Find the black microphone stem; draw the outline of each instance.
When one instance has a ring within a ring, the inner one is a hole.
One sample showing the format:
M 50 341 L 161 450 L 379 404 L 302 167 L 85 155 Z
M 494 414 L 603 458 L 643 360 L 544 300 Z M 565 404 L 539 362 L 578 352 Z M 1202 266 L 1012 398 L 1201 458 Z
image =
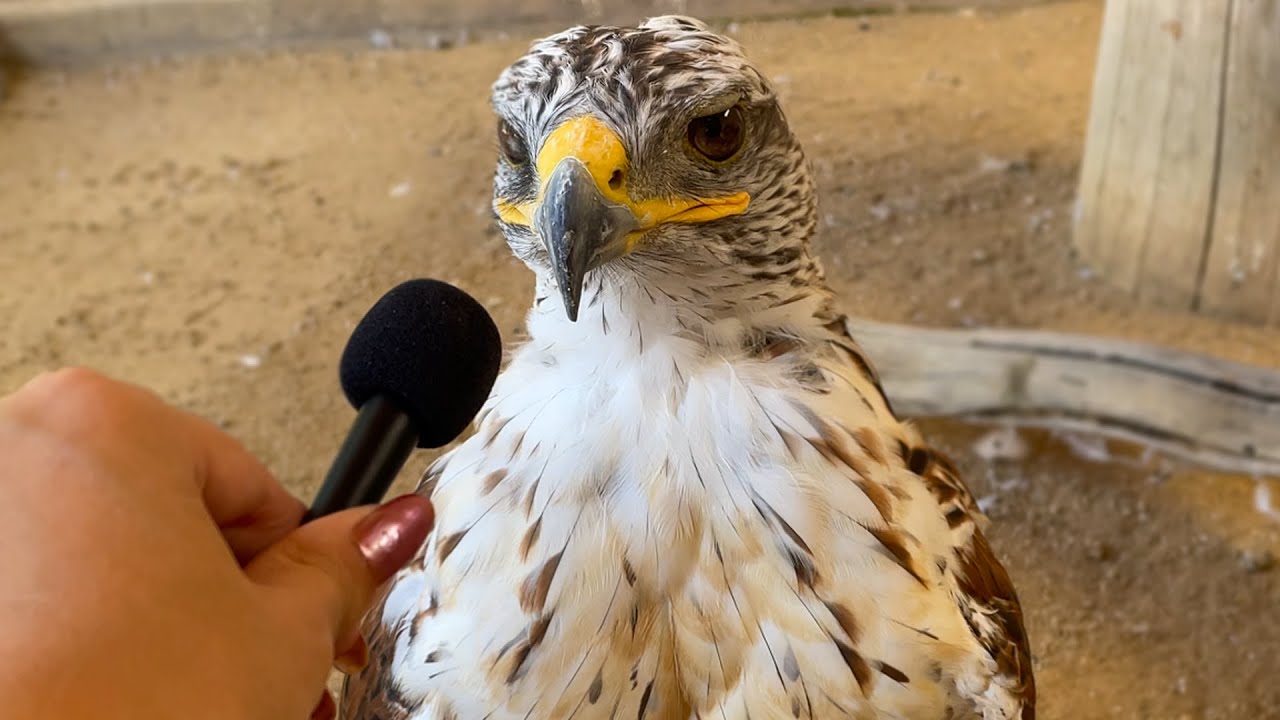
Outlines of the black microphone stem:
M 419 436 L 408 415 L 387 395 L 376 395 L 363 404 L 312 505 L 303 519 L 303 523 L 351 507 L 379 503 L 416 446 Z

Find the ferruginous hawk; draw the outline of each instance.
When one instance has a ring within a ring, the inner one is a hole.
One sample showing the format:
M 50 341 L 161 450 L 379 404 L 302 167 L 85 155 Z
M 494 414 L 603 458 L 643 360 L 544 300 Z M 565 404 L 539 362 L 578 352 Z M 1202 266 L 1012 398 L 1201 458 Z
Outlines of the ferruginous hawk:
M 1029 647 L 1013 585 L 978 528 L 983 518 L 952 465 L 895 415 L 847 327 L 809 244 L 816 225 L 815 190 L 804 156 L 767 81 L 734 42 L 690 18 L 667 15 L 634 27 L 576 27 L 537 42 L 499 77 L 492 90 L 499 150 L 493 206 L 507 242 L 538 278 L 526 342 L 513 353 L 469 439 L 434 463 L 419 486 L 436 504 L 438 524 L 418 559 L 394 579 L 366 625 L 372 662 L 347 681 L 341 705 L 348 720 L 883 718 L 912 720 L 1033 719 L 1035 695 Z

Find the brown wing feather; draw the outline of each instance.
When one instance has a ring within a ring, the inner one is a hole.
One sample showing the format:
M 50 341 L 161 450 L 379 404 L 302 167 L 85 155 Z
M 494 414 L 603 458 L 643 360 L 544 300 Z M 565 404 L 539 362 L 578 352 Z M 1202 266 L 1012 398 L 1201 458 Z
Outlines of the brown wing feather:
M 362 631 L 369 645 L 369 662 L 360 672 L 349 675 L 344 679 L 339 705 L 339 717 L 345 720 L 406 720 L 414 707 L 406 703 L 390 672 L 397 635 L 401 630 L 388 627 L 380 621 L 387 590 L 383 594 L 365 620 Z
M 960 589 L 971 606 L 965 614 L 975 634 L 996 663 L 999 674 L 1014 682 L 1009 685 L 1010 691 L 1022 700 L 1022 720 L 1035 720 L 1036 691 L 1032 667 L 1030 646 L 1023 622 L 1022 611 L 1013 585 L 1005 569 L 996 558 L 982 533 L 975 529 L 971 542 L 957 552 L 961 566 L 957 575 L 960 582 Z M 995 631 L 981 632 L 969 616 L 974 610 L 981 612 L 995 625 Z
M 1024 625 L 1022 611 L 1012 582 L 1006 570 L 996 557 L 978 525 L 981 513 L 969 490 L 948 458 L 937 452 L 920 447 L 904 451 L 908 467 L 919 474 L 930 489 L 954 530 L 964 524 L 973 524 L 970 539 L 956 549 L 959 565 L 955 572 L 961 594 L 961 610 L 975 636 L 995 661 L 998 674 L 1004 678 L 1010 691 L 1022 701 L 1022 720 L 1034 720 L 1036 695 L 1029 641 Z M 995 627 L 984 627 L 975 621 L 980 614 Z
M 996 663 L 998 672 L 1011 692 L 1022 701 L 1021 720 L 1034 720 L 1036 697 L 1030 647 L 1017 594 L 1006 570 L 995 556 L 981 530 L 983 517 L 970 491 L 947 456 L 922 446 L 913 447 L 902 439 L 898 448 L 903 464 L 922 479 L 934 497 L 952 529 L 959 533 L 972 527 L 968 540 L 956 548 L 960 567 L 954 569 L 961 594 L 961 610 L 974 634 Z M 837 339 L 833 342 L 873 384 L 880 393 L 891 415 L 895 415 L 873 367 L 865 358 L 847 328 L 846 316 L 836 314 L 825 325 Z M 985 628 L 976 621 L 980 614 L 990 623 Z
M 935 499 L 949 524 L 958 537 L 969 536 L 956 549 L 960 567 L 952 569 L 959 584 L 961 610 L 974 634 L 996 663 L 998 672 L 1011 692 L 1022 700 L 1021 720 L 1034 720 L 1036 695 L 1029 643 L 1018 598 L 1008 573 L 995 556 L 981 531 L 984 518 L 971 493 L 949 458 L 931 449 L 910 444 L 907 439 L 901 439 L 897 448 L 903 465 L 920 477 Z M 866 360 L 848 329 L 846 316 L 833 311 L 825 326 L 834 336 L 833 344 L 870 380 L 882 397 L 890 415 L 896 416 L 882 388 L 874 367 Z M 986 625 L 976 622 L 979 616 L 986 617 Z

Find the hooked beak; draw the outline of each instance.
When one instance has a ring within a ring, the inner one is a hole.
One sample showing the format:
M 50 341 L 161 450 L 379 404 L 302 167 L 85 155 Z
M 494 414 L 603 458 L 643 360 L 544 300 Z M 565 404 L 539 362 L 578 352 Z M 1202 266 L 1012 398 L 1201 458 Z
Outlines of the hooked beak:
M 576 157 L 568 157 L 561 161 L 549 178 L 544 191 L 544 199 L 534 212 L 534 227 L 545 243 L 568 318 L 576 322 L 585 277 L 588 272 L 626 254 L 628 235 L 639 227 L 631 208 L 607 200 L 601 193 L 586 166 Z
M 589 115 L 566 120 L 546 138 L 535 162 L 541 183 L 539 196 L 531 202 L 513 203 L 500 198 L 495 200 L 495 211 L 505 223 L 529 226 L 537 232 L 547 249 L 569 320 L 577 320 L 585 276 L 591 271 L 634 251 L 645 234 L 660 224 L 676 222 L 705 222 L 746 212 L 750 197 L 744 192 L 713 198 L 659 198 L 636 200 L 628 194 L 626 152 L 618 135 L 602 121 Z

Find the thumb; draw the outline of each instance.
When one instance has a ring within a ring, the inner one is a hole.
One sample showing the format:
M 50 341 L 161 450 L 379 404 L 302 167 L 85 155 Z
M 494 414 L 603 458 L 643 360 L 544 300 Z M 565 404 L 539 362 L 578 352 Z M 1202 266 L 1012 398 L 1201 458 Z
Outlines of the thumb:
M 283 605 L 284 617 L 296 620 L 313 637 L 321 635 L 320 628 L 329 628 L 326 651 L 335 654 L 355 642 L 360 620 L 367 611 L 379 586 L 410 561 L 423 544 L 434 523 L 434 509 L 426 498 L 411 493 L 374 508 L 356 508 L 320 518 L 297 529 L 253 559 L 244 570 L 251 580 L 274 591 Z M 332 654 L 325 661 L 326 665 L 334 659 Z

